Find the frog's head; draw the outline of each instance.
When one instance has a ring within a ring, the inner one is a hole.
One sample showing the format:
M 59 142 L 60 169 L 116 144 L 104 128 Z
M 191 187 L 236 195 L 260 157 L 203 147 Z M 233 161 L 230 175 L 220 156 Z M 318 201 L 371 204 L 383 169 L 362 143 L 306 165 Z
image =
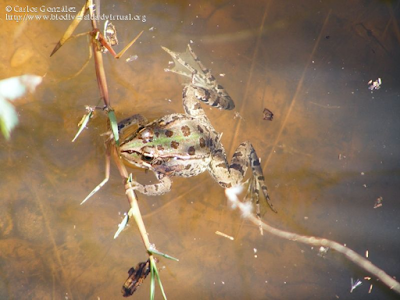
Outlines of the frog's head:
M 135 134 L 121 143 L 120 148 L 120 154 L 124 160 L 136 166 L 141 168 L 152 169 L 152 165 L 159 155 L 157 147 L 153 143 L 154 133 L 151 128 L 143 128 L 138 130 Z
M 140 168 L 151 169 L 152 169 L 152 164 L 156 158 L 158 156 L 154 154 L 154 147 L 145 146 L 135 150 L 134 148 L 130 148 L 126 149 L 123 147 L 120 148 L 120 154 L 124 160 Z

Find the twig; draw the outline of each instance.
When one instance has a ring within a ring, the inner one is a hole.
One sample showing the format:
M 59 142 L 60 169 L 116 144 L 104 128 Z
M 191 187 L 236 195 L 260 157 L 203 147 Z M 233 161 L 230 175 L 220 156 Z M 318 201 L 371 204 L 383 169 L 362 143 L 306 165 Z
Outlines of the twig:
M 400 294 L 400 283 L 366 259 L 349 248 L 338 243 L 327 239 L 310 236 L 305 236 L 281 230 L 271 226 L 262 221 L 261 224 L 262 228 L 267 232 L 281 238 L 306 244 L 319 247 L 328 247 L 337 251 L 345 256 L 351 261 L 377 278 L 391 289 Z M 249 208 L 249 203 L 244 203 L 239 200 L 237 196 L 240 193 L 241 187 L 233 187 L 225 190 L 225 193 L 233 208 L 238 207 L 241 212 L 243 217 L 249 220 L 257 226 L 260 226 L 260 220 L 251 212 L 251 208 Z
M 109 107 L 110 103 L 106 78 L 105 72 L 104 70 L 103 59 L 101 51 L 98 51 L 98 44 L 95 39 L 96 38 L 92 38 L 92 43 L 91 41 L 95 62 L 96 76 L 100 92 L 105 105 L 105 107 Z M 94 15 L 93 4 L 92 2 L 90 6 L 89 4 L 89 13 L 92 24 L 93 32 L 97 32 L 95 31 L 98 30 L 95 18 Z

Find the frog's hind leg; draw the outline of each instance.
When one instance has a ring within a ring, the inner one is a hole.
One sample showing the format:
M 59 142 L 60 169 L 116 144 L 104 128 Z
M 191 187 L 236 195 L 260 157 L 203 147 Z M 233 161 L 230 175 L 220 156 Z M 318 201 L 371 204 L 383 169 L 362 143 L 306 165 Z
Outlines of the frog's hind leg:
M 250 164 L 252 171 L 253 176 L 250 183 L 250 191 L 256 198 L 256 203 L 259 208 L 259 201 L 258 196 L 261 188 L 263 194 L 272 211 L 276 212 L 271 202 L 263 173 L 261 166 L 260 161 L 256 153 L 254 148 L 250 142 L 242 142 L 236 150 L 233 156 L 232 160 L 230 164 L 230 169 L 231 173 L 236 173 L 236 177 L 243 179 L 247 169 L 247 166 Z
M 206 68 L 202 63 L 198 57 L 194 52 L 188 43 L 188 50 L 191 55 L 201 70 L 201 74 L 193 74 L 192 83 L 201 87 L 205 87 L 214 92 L 205 99 L 208 96 L 204 97 L 200 100 L 211 106 L 216 106 L 219 108 L 227 110 L 232 110 L 235 106 L 233 101 L 229 95 L 221 85 L 217 82 L 215 78 L 211 73 L 210 69 Z
M 215 151 L 210 166 L 210 170 L 215 179 L 221 186 L 226 187 L 233 185 L 241 184 L 246 173 L 248 167 L 250 164 L 252 171 L 252 175 L 250 182 L 248 194 L 246 198 L 254 199 L 256 203 L 257 213 L 258 217 L 260 215 L 259 200 L 260 188 L 268 204 L 273 211 L 276 212 L 270 200 L 270 199 L 259 159 L 251 143 L 249 142 L 244 142 L 239 145 L 234 154 L 228 170 L 224 151 L 220 149 Z
M 174 59 L 175 67 L 172 69 L 166 69 L 166 71 L 175 73 L 187 77 L 191 77 L 192 83 L 188 87 L 192 88 L 196 99 L 208 105 L 225 110 L 231 110 L 235 107 L 234 102 L 222 86 L 218 84 L 215 78 L 211 73 L 210 70 L 205 67 L 189 45 L 188 46 L 188 51 L 190 55 L 187 59 L 192 61 L 190 62 L 185 61 L 182 57 L 186 53 L 176 53 L 164 47 L 161 47 Z M 183 70 L 179 69 L 179 65 L 185 69 Z
M 221 85 L 217 82 L 215 78 L 211 73 L 210 69 L 206 68 L 202 63 L 198 57 L 194 52 L 188 43 L 188 50 L 194 60 L 197 64 L 201 71 L 193 73 L 192 84 L 198 89 L 197 98 L 208 105 L 222 109 L 227 110 L 232 110 L 235 106 L 233 101 L 229 95 Z
M 172 58 L 174 62 L 175 66 L 171 69 L 164 69 L 166 72 L 170 72 L 175 73 L 179 75 L 187 77 L 192 78 L 193 74 L 197 74 L 197 70 L 194 68 L 180 57 L 183 53 L 176 53 L 165 47 L 161 46 L 161 48 L 169 54 Z M 181 68 L 178 68 L 180 64 Z M 182 69 L 183 66 L 183 71 Z

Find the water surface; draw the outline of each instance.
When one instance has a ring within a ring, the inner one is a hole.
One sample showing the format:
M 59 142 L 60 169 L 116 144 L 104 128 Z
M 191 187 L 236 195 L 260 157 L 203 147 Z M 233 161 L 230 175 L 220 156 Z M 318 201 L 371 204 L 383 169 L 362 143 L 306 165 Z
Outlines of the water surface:
M 104 56 L 112 104 L 120 120 L 137 112 L 154 119 L 167 113 L 182 112 L 181 95 L 183 79 L 163 71 L 171 60 L 160 45 L 182 53 L 189 42 L 204 64 L 209 67 L 234 100 L 237 108 L 233 112 L 205 109 L 216 129 L 224 134 L 222 138 L 229 159 L 241 141 L 250 140 L 258 152 L 277 215 L 263 205 L 263 217 L 269 224 L 285 230 L 332 239 L 348 246 L 362 255 L 368 250 L 370 260 L 389 274 L 400 279 L 400 228 L 398 195 L 400 180 L 399 148 L 400 108 L 399 65 L 400 60 L 399 1 L 350 1 L 201 1 L 157 1 L 102 3 L 101 13 L 145 16 L 145 21 L 115 21 L 119 36 L 118 51 L 143 29 L 145 33 L 120 61 Z M 21 99 L 17 106 L 21 122 L 8 143 L 3 138 L 0 143 L 0 221 L 0 299 L 118 299 L 129 268 L 146 259 L 146 254 L 134 223 L 114 241 L 113 236 L 128 206 L 122 182 L 116 169 L 112 169 L 110 182 L 82 207 L 78 204 L 104 177 L 104 151 L 102 133 L 106 130 L 104 114 L 98 113 L 90 126 L 75 143 L 70 143 L 86 105 L 97 105 L 99 96 L 92 62 L 78 75 L 89 54 L 86 37 L 77 38 L 67 43 L 50 59 L 49 54 L 68 26 L 68 21 L 8 21 L 2 16 L 0 37 L 10 43 L 0 52 L 1 78 L 30 73 L 45 76 L 42 84 L 33 95 Z M 369 281 L 364 279 L 368 274 L 330 250 L 322 259 L 316 249 L 267 235 L 261 236 L 256 228 L 227 206 L 223 191 L 207 173 L 194 178 L 175 179 L 171 192 L 161 197 L 138 197 L 150 239 L 159 250 L 179 258 L 179 263 L 160 258 L 161 275 L 169 299 L 389 299 L 399 297 L 373 278 Z M 49 7 L 66 5 L 80 9 L 81 1 L 66 2 L 56 0 L 45 4 Z M 135 294 L 135 299 L 146 299 L 149 294 L 149 279 Z M 131 170 L 140 182 L 155 181 L 154 177 L 139 170 Z M 370 92 L 367 82 L 382 79 L 381 89 Z M 363 280 L 363 284 L 350 294 L 350 278 Z M 263 120 L 263 108 L 269 108 L 275 114 L 272 122 Z M 234 241 L 215 235 L 216 230 L 234 237 Z M 40 0 L 17 4 L 41 7 Z M 377 197 L 383 197 L 383 206 L 373 209 Z M 90 28 L 87 21 L 77 29 L 83 33 Z M 6 1 L 5 5 L 15 6 L 15 1 Z M 126 58 L 133 56 L 138 58 L 127 63 Z

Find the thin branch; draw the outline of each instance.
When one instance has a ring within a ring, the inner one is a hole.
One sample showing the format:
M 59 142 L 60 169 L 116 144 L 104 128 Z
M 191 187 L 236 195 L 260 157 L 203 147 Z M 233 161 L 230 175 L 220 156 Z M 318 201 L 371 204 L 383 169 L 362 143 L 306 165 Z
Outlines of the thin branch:
M 249 203 L 244 203 L 239 200 L 237 196 L 240 192 L 241 187 L 235 187 L 226 189 L 225 193 L 233 208 L 238 208 L 242 212 L 242 216 L 252 222 L 257 226 L 261 226 L 267 232 L 281 238 L 314 246 L 321 247 L 328 247 L 342 254 L 355 264 L 368 272 L 377 278 L 391 289 L 400 294 L 400 283 L 394 279 L 381 269 L 374 265 L 368 260 L 349 248 L 338 243 L 327 239 L 310 236 L 305 236 L 281 230 L 273 227 L 262 221 L 261 224 L 259 219 L 255 215 L 251 213 L 251 207 L 249 207 Z
M 105 105 L 105 107 L 110 107 L 110 102 L 106 77 L 104 69 L 103 59 L 101 51 L 98 51 L 98 44 L 95 38 L 96 37 L 92 37 L 92 41 L 91 41 L 95 62 L 96 76 L 100 92 Z M 89 13 L 92 24 L 93 30 L 94 35 L 98 30 L 94 15 L 93 4 L 89 5 Z

